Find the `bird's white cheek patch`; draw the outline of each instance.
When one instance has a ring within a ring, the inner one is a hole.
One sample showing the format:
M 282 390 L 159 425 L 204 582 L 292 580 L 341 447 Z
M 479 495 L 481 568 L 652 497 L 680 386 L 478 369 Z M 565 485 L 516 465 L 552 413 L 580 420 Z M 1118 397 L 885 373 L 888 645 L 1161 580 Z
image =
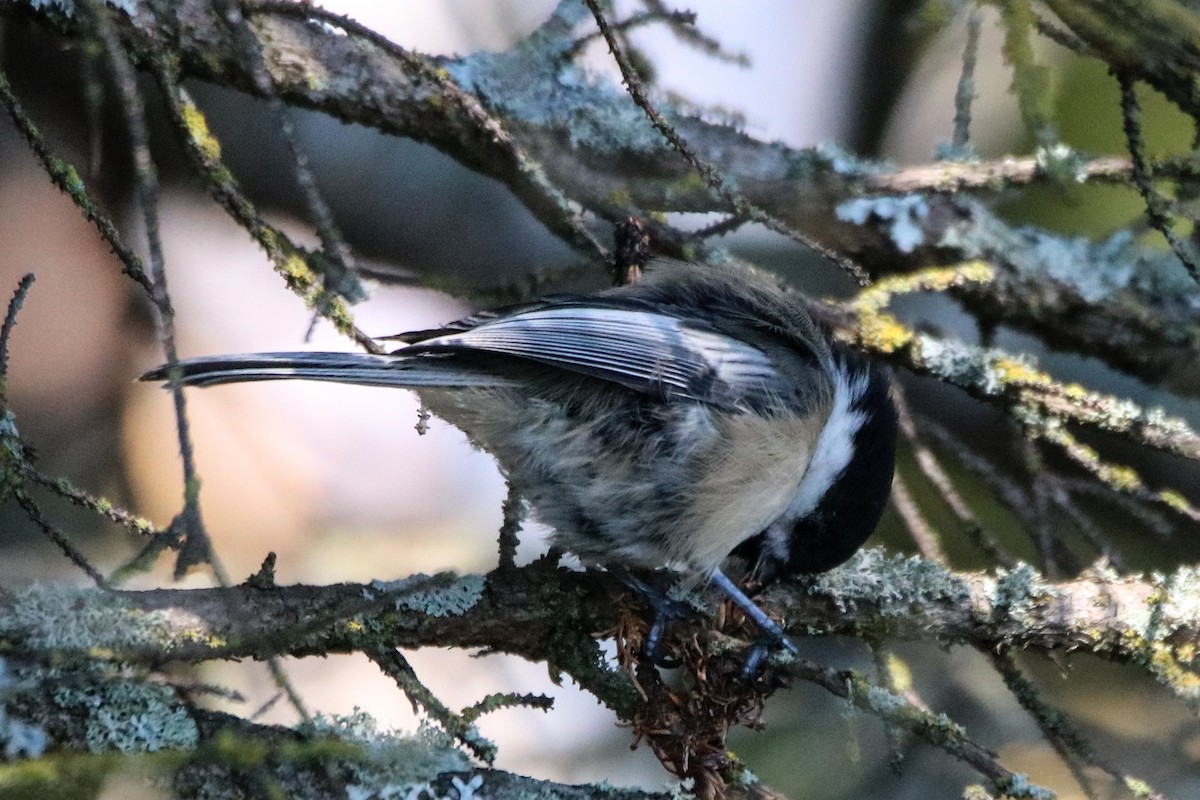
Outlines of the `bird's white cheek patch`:
M 815 510 L 821 499 L 852 460 L 854 448 L 854 438 L 866 420 L 866 413 L 852 409 L 854 402 L 868 386 L 869 377 L 866 373 L 850 376 L 840 367 L 835 373 L 833 406 L 827 421 L 818 438 L 806 472 L 784 515 L 788 521 L 798 520 Z

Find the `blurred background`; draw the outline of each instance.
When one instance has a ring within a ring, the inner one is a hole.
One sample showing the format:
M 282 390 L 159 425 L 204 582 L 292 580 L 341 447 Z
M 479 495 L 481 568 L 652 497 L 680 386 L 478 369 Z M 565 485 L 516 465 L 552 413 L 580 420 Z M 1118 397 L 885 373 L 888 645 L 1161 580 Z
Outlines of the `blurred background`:
M 504 486 L 491 460 L 439 420 L 418 436 L 416 400 L 404 392 L 309 384 L 236 385 L 188 395 L 204 513 L 219 556 L 235 581 L 245 579 L 274 550 L 279 583 L 385 580 L 442 569 L 476 573 L 493 567 Z M 181 508 L 181 472 L 169 395 L 134 379 L 161 361 L 145 300 L 68 198 L 56 192 L 12 128 L 0 124 L 0 292 L 30 271 L 38 276 L 12 339 L 9 396 L 21 433 L 39 450 L 41 467 L 165 525 Z M 735 114 L 749 134 L 801 148 L 827 142 L 901 164 L 929 162 L 950 133 L 965 30 L 961 22 L 934 34 L 920 24 L 917 2 L 857 0 L 727 2 L 693 0 L 699 27 L 751 61 L 748 67 L 712 59 L 653 25 L 632 36 L 656 69 L 657 86 L 715 114 Z M 356 256 L 373 271 L 422 280 L 447 275 L 485 287 L 570 265 L 576 258 L 501 187 L 429 148 L 303 111 L 292 111 L 322 190 Z M 283 286 L 262 253 L 190 179 L 163 119 L 157 118 L 155 153 L 163 181 L 163 231 L 181 355 L 351 346 L 322 322 L 307 341 L 311 315 Z M 480 727 L 499 743 L 498 767 L 558 781 L 661 785 L 670 777 L 592 698 L 550 681 L 543 667 L 503 657 L 423 650 L 409 655 L 418 674 L 450 707 L 464 707 L 491 692 L 544 692 L 556 698 L 554 711 L 508 710 L 485 717 Z M 764 780 L 789 795 L 816 799 L 955 797 L 975 777 L 938 751 L 914 745 L 899 772 L 892 772 L 883 727 L 813 687 L 801 685 L 772 699 L 766 732 L 738 731 L 730 745 Z M 1104 753 L 1178 798 L 1200 796 L 1200 724 L 1144 673 L 1085 658 L 1056 662 L 1022 659 L 1050 700 L 1065 707 Z M 34 25 L 0 21 L 0 57 L 14 87 L 55 147 L 76 164 L 140 251 L 128 158 L 114 102 L 88 115 L 79 54 Z M 947 710 L 1006 762 L 1073 799 L 1083 794 L 980 654 L 909 642 L 896 648 L 913 673 L 915 687 L 934 710 Z M 555 4 L 546 0 L 413 0 L 403 3 L 330 2 L 324 7 L 350 15 L 409 49 L 444 55 L 506 48 L 543 22 Z M 292 182 L 289 155 L 264 104 L 227 90 L 189 85 L 223 149 L 224 160 L 269 218 L 305 243 L 315 241 Z M 1055 68 L 1060 136 L 1073 147 L 1098 154 L 1123 152 L 1115 82 L 1100 68 L 1042 41 L 1039 59 Z M 411 707 L 392 682 L 363 657 L 288 662 L 287 668 L 312 710 L 345 714 L 360 706 L 388 726 L 413 727 Z M 1143 207 L 1131 189 L 1089 187 L 1084 190 L 1032 189 L 1000 198 L 1004 215 L 1060 231 L 1100 237 L 1138 217 Z M 972 140 L 983 157 L 1029 152 L 993 18 L 985 15 Z M 374 336 L 433 326 L 469 312 L 466 302 L 430 290 L 379 285 L 354 311 L 358 326 Z M 9 590 L 37 581 L 86 582 L 13 508 L 0 509 L 0 586 Z M 853 287 L 833 268 L 773 234 L 747 227 L 723 241 L 734 253 L 787 275 L 816 296 L 847 295 Z M 1032 338 L 1001 330 L 995 341 L 1008 349 L 1035 352 L 1054 374 L 1168 409 L 1200 425 L 1200 407 L 1073 355 L 1043 352 Z M 904 377 L 905 388 L 926 413 L 988 441 L 1006 436 L 998 414 L 942 387 Z M 47 507 L 94 563 L 108 570 L 128 559 L 140 543 L 84 513 L 47 499 Z M 1200 556 L 1200 547 L 1184 535 L 1160 540 L 1116 517 L 1112 533 L 1139 568 L 1167 569 Z M 203 679 L 228 685 L 248 697 L 234 712 L 247 715 L 277 691 L 262 664 L 207 666 Z M 972 341 L 978 338 L 972 319 L 943 297 L 901 304 L 903 315 Z M 1189 123 L 1155 96 L 1145 95 L 1145 123 L 1153 147 L 1186 150 Z M 869 666 L 871 656 L 860 643 L 804 641 L 805 654 L 832 665 Z M 963 479 L 982 519 L 999 536 L 1016 524 L 976 480 Z M 912 546 L 891 510 L 874 542 L 905 552 Z M 1151 481 L 1179 467 L 1167 459 L 1129 452 Z M 529 523 L 522 537 L 522 561 L 542 553 L 544 531 Z M 951 539 L 946 548 L 960 569 L 988 566 Z M 172 568 L 166 557 L 133 586 L 166 585 Z M 616 75 L 604 50 L 596 45 L 587 55 L 595 71 Z M 294 722 L 286 703 L 277 703 L 264 719 Z M 1183 475 L 1181 488 L 1200 496 L 1195 475 Z M 207 585 L 205 574 L 192 574 L 181 585 Z M 931 522 L 954 530 L 934 509 Z

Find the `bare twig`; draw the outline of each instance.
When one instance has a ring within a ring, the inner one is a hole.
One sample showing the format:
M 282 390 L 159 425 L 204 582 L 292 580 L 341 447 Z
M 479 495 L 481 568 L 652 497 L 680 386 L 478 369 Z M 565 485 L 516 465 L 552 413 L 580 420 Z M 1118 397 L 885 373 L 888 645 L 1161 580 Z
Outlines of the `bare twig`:
M 989 559 L 989 563 L 1005 567 L 1015 566 L 1017 560 L 1002 549 L 992 536 L 984 530 L 978 519 L 958 490 L 938 458 L 924 443 L 919 435 L 904 392 L 895 387 L 892 394 L 899 413 L 899 426 L 918 466 L 922 473 L 938 491 L 938 495 L 962 525 L 963 531 Z M 947 431 L 941 429 L 946 439 L 952 439 Z
M 104 577 L 70 541 L 67 536 L 49 521 L 39 507 L 22 488 L 18 487 L 11 490 L 11 494 L 28 517 L 57 548 L 77 567 L 82 571 L 101 589 L 108 589 L 108 584 Z
M 290 152 L 295 178 L 316 228 L 323 250 L 329 261 L 322 273 L 326 293 L 318 297 L 316 310 L 320 316 L 324 316 L 322 305 L 330 295 L 344 296 L 352 301 L 365 298 L 365 291 L 358 280 L 352 255 L 312 172 L 307 152 L 300 140 L 287 107 L 279 96 L 264 60 L 260 41 L 243 14 L 238 0 L 218 0 L 217 7 L 243 55 L 243 61 L 258 93 L 264 98 L 275 116 L 279 131 Z
M 68 480 L 61 478 L 51 478 L 39 472 L 30 465 L 26 465 L 22 473 L 27 480 L 35 483 L 78 506 L 86 509 L 140 536 L 160 536 L 164 531 L 145 519 L 115 505 L 109 500 L 96 497 L 73 485 Z
M 155 309 L 158 335 L 168 364 L 173 365 L 178 361 L 172 306 L 166 283 L 165 266 L 158 215 L 158 179 L 150 149 L 144 106 L 133 67 L 109 16 L 110 11 L 96 0 L 89 0 L 87 7 L 91 23 L 104 46 L 117 89 L 121 97 L 135 170 L 137 199 L 144 219 L 150 260 L 150 295 Z M 184 489 L 183 508 L 177 520 L 184 530 L 185 539 L 176 564 L 176 574 L 180 576 L 197 563 L 210 563 L 216 575 L 224 576 L 204 526 L 199 504 L 199 482 L 196 470 L 194 450 L 189 430 L 186 400 L 179 377 L 171 373 L 168 382 L 174 405 L 177 437 L 182 461 Z M 227 583 L 227 577 L 221 577 L 221 583 Z
M 975 97 L 974 75 L 977 57 L 980 32 L 982 24 L 982 13 L 977 5 L 971 9 L 967 18 L 967 37 L 964 47 L 962 59 L 962 69 L 955 93 L 955 112 L 952 145 L 956 152 L 961 153 L 965 152 L 969 144 L 972 103 Z
M 1095 451 L 1079 443 L 1066 427 L 1067 422 L 1122 436 L 1134 442 L 1189 459 L 1200 460 L 1200 436 L 1182 419 L 1168 418 L 1159 410 L 1142 408 L 1128 400 L 1089 391 L 1077 386 L 1064 384 L 1024 360 L 994 348 L 987 349 L 916 332 L 882 310 L 895 295 L 922 290 L 940 290 L 993 279 L 990 266 L 976 262 L 949 269 L 934 269 L 886 279 L 861 292 L 849 305 L 861 324 L 853 332 L 861 346 L 883 353 L 917 373 L 932 376 L 1005 408 L 1011 417 L 1033 435 L 1058 445 L 1075 461 L 1115 489 L 1147 499 L 1191 519 L 1200 519 L 1200 511 L 1177 492 L 1147 490 L 1134 470 L 1106 463 Z
M 482 737 L 471 722 L 447 707 L 421 682 L 405 657 L 395 648 L 378 646 L 367 650 L 366 655 L 387 675 L 393 679 L 412 704 L 414 712 L 423 712 L 444 728 L 446 732 L 467 747 L 476 757 L 489 764 L 496 758 L 495 746 Z
M 4 105 L 10 117 L 54 185 L 69 196 L 88 221 L 94 225 L 101 236 L 121 262 L 123 272 L 138 283 L 146 292 L 148 296 L 152 294 L 152 286 L 140 259 L 124 242 L 119 231 L 109 218 L 101 212 L 74 166 L 55 155 L 36 126 L 28 116 L 19 100 L 13 93 L 6 76 L 0 70 L 0 104 Z
M 502 517 L 503 521 L 498 535 L 499 553 L 499 569 L 507 569 L 515 567 L 516 552 L 519 545 L 519 536 L 526 509 L 523 501 L 513 484 L 509 482 L 507 495 L 502 508 Z
M 596 0 L 583 0 L 593 15 L 620 70 L 630 96 L 643 111 L 654 126 L 693 167 L 712 191 L 724 201 L 739 215 L 754 221 L 811 249 L 834 263 L 850 275 L 862 286 L 870 285 L 870 278 L 862 267 L 850 259 L 827 248 L 815 240 L 782 222 L 751 202 L 742 194 L 734 189 L 715 167 L 700 157 L 666 119 L 649 102 L 637 72 L 624 53 Z
M 1115 74 L 1120 87 L 1122 116 L 1127 147 L 1133 168 L 1132 177 L 1146 207 L 1147 220 L 1165 238 L 1172 250 L 1194 280 L 1200 284 L 1200 267 L 1195 262 L 1184 244 L 1175 233 L 1173 221 L 1167 210 L 1167 203 L 1151 183 L 1150 171 L 1145 158 L 1141 124 L 1141 108 L 1137 97 L 1133 77 L 1119 70 Z
M 946 558 L 940 543 L 940 534 L 935 530 L 921 511 L 902 476 L 898 474 L 893 478 L 891 499 L 905 526 L 917 547 L 918 552 L 926 559 L 940 563 L 946 563 Z
M 7 380 L 8 373 L 9 343 L 12 332 L 15 326 L 16 318 L 35 279 L 35 275 L 31 272 L 22 277 L 8 305 L 3 324 L 0 328 L 0 378 Z
M 969 738 L 963 728 L 946 717 L 918 708 L 903 698 L 869 681 L 857 672 L 850 670 L 839 671 L 798 657 L 786 666 L 787 673 L 820 686 L 836 696 L 848 700 L 857 707 L 880 717 L 890 724 L 906 730 L 967 764 L 991 781 L 996 790 L 1010 797 L 1043 800 L 1054 795 L 1003 766 L 995 755 Z
M 1089 798 L 1097 798 L 1098 794 L 1080 767 L 1079 761 L 1098 768 L 1125 787 L 1130 787 L 1135 783 L 1139 785 L 1138 797 L 1144 797 L 1148 800 L 1162 800 L 1162 794 L 1150 788 L 1141 780 L 1128 775 L 1100 756 L 1086 739 L 1060 710 L 1044 702 L 1034 684 L 1022 673 L 1012 653 L 1006 649 L 984 652 L 1003 679 L 1012 694 L 1038 725 L 1051 745 L 1064 761 L 1081 787 Z

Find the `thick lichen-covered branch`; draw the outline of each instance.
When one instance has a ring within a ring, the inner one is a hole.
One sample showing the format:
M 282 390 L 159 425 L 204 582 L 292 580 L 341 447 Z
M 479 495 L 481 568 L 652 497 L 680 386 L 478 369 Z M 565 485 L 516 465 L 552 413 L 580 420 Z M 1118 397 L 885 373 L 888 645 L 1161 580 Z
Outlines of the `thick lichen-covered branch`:
M 606 630 L 616 624 L 618 584 L 602 575 L 547 571 L 541 565 L 461 578 L 411 579 L 401 585 L 348 585 L 109 592 L 60 587 L 38 587 L 0 598 L 0 639 L 19 646 L 30 658 L 55 658 L 99 648 L 123 660 L 184 661 L 348 652 L 384 641 L 403 648 L 430 645 L 492 649 L 551 661 L 583 682 L 597 679 L 576 671 L 567 655 L 548 644 L 562 641 L 564 625 L 585 624 L 584 630 Z M 1048 582 L 1027 565 L 991 573 L 958 573 L 919 558 L 889 557 L 868 549 L 845 566 L 808 583 L 785 584 L 767 591 L 763 603 L 783 617 L 792 633 L 833 634 L 869 633 L 882 638 L 929 639 L 987 647 L 1003 645 L 1041 652 L 1084 653 L 1145 665 L 1168 655 L 1182 670 L 1200 669 L 1200 572 L 1186 567 L 1168 575 L 1128 576 L 1094 572 L 1066 582 Z
M 629 675 L 599 661 L 578 643 L 579 631 L 612 629 L 618 622 L 617 584 L 600 576 L 537 567 L 503 569 L 487 576 L 412 578 L 392 584 L 275 587 L 248 585 L 219 589 L 124 592 L 38 587 L 0 598 L 0 641 L 27 664 L 60 664 L 83 658 L 159 667 L 165 663 L 355 652 L 393 653 L 393 647 L 451 646 L 511 653 L 546 662 L 576 680 L 625 719 L 632 719 L 639 701 Z M 1002 647 L 1057 654 L 1083 653 L 1140 666 L 1184 698 L 1200 694 L 1200 577 L 1193 568 L 1166 575 L 1124 577 L 1097 571 L 1067 582 L 1049 582 L 1025 565 L 993 573 L 957 573 L 920 558 L 888 557 L 873 549 L 819 579 L 775 587 L 762 599 L 794 635 L 860 634 L 874 639 L 914 639 L 969 644 L 988 652 Z M 1005 768 L 950 719 L 918 708 L 858 675 L 783 656 L 778 668 L 818 685 L 960 757 L 1012 796 L 1049 796 Z M 725 635 L 716 635 L 710 645 L 725 653 L 733 645 Z

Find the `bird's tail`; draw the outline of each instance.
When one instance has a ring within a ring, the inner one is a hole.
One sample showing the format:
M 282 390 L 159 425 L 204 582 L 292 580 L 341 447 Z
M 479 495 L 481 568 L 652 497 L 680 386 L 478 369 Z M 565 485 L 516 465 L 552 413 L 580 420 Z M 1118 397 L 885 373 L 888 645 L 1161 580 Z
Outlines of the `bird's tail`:
M 503 378 L 446 354 L 425 353 L 406 355 L 402 352 L 394 355 L 377 355 L 347 352 L 286 352 L 202 357 L 180 361 L 174 366 L 162 365 L 140 376 L 143 381 L 169 381 L 172 369 L 177 370 L 183 385 L 203 387 L 236 382 L 294 379 L 401 388 L 493 386 L 507 383 Z

